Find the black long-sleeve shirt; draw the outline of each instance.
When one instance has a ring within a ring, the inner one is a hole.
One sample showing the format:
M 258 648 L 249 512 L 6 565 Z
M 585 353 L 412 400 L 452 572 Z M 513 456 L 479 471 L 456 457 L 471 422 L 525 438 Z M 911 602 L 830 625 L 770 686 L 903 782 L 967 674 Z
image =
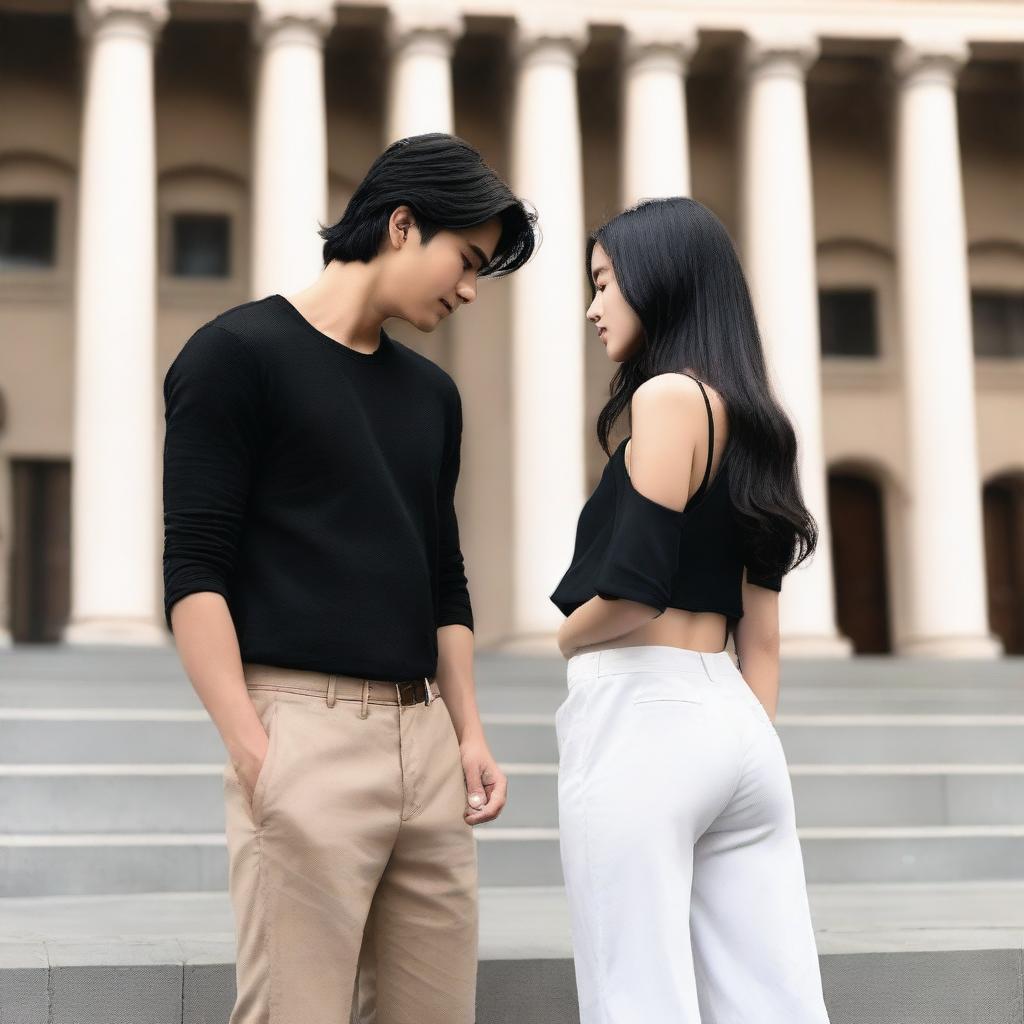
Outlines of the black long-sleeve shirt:
M 462 416 L 458 387 L 444 370 L 381 331 L 379 347 L 368 355 L 341 344 L 316 329 L 281 295 L 276 294 L 231 308 L 196 330 L 175 358 L 163 381 L 166 427 L 163 469 L 164 535 L 164 613 L 169 628 L 172 604 L 191 592 L 212 591 L 225 596 L 236 630 L 243 660 L 383 680 L 419 678 L 437 671 L 437 628 L 456 622 L 474 628 L 453 500 L 460 463 Z

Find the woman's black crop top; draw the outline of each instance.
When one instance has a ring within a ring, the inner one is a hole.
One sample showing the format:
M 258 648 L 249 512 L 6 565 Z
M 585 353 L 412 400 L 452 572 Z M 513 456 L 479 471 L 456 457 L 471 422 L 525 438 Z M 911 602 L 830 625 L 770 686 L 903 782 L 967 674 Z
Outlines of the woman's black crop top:
M 743 615 L 741 588 L 745 565 L 748 582 L 780 592 L 782 576 L 754 572 L 748 565 L 742 536 L 727 485 L 731 437 L 713 480 L 708 484 L 714 447 L 714 426 L 710 403 L 702 383 L 698 381 L 706 405 L 709 423 L 708 461 L 702 481 L 681 512 L 644 497 L 633 486 L 625 465 L 626 437 L 610 457 L 598 484 L 579 515 L 573 561 L 549 599 L 567 616 L 592 597 L 623 598 L 655 607 L 660 613 L 668 607 L 697 611 L 715 611 L 737 621 Z

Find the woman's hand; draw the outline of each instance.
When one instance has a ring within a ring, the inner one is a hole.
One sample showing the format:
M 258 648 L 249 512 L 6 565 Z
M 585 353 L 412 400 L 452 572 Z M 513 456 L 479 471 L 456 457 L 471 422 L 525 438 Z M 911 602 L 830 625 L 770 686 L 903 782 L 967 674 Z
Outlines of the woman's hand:
M 464 812 L 464 820 L 471 825 L 496 819 L 507 801 L 507 778 L 498 766 L 485 741 L 479 738 L 472 738 L 460 744 L 460 753 L 466 786 L 468 807 Z

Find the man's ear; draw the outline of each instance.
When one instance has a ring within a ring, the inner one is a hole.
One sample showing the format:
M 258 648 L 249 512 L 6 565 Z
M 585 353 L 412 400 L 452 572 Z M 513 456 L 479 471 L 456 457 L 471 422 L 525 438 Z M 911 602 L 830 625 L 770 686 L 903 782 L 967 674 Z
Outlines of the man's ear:
M 408 206 L 403 205 L 396 208 L 389 219 L 389 238 L 393 248 L 400 249 L 408 240 L 409 232 L 416 225 L 411 210 Z

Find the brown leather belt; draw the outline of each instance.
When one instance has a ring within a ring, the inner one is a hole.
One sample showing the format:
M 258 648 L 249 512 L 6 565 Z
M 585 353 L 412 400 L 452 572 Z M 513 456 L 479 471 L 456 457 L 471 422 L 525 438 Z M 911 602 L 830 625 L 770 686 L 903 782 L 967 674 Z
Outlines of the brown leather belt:
M 328 707 L 333 707 L 337 700 L 360 700 L 364 706 L 369 703 L 408 705 L 419 703 L 429 704 L 441 695 L 435 681 L 426 678 L 390 681 L 358 678 L 352 676 L 250 663 L 243 663 L 243 669 L 247 688 L 253 690 L 270 689 L 325 697 Z

